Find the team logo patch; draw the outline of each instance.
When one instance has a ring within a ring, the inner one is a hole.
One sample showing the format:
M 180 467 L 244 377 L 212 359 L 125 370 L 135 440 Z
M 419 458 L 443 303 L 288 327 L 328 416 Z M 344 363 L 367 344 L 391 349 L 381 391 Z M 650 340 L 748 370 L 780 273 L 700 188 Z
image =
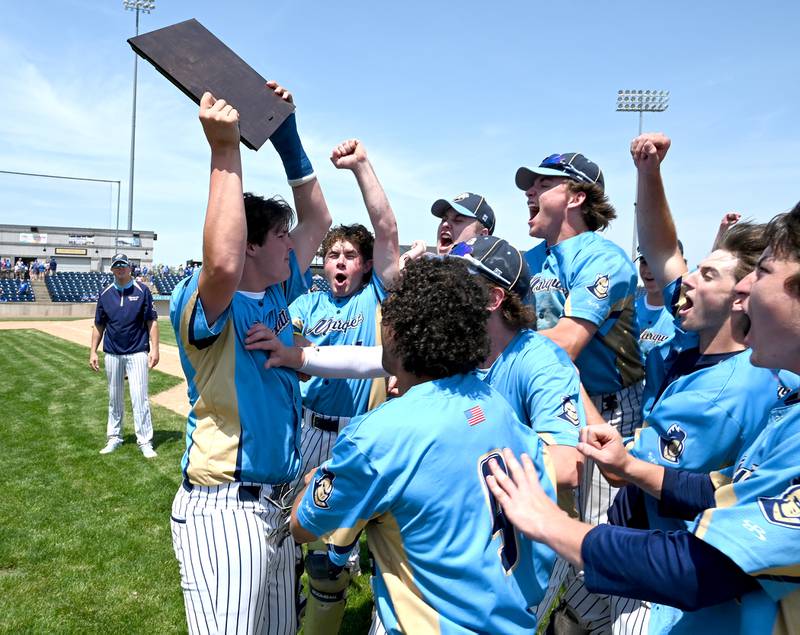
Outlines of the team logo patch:
M 572 425 L 577 427 L 580 424 L 577 407 L 569 395 L 562 398 L 562 413 L 558 417 L 568 422 Z
M 687 436 L 684 430 L 674 423 L 667 431 L 666 436 L 660 437 L 659 441 L 662 458 L 671 463 L 677 463 L 685 448 L 685 440 Z
M 777 391 L 777 398 L 779 399 L 783 399 L 790 392 L 791 392 L 790 388 L 787 387 L 782 385 L 779 385 Z
M 328 501 L 334 490 L 333 482 L 335 478 L 334 474 L 325 468 L 321 468 L 321 472 L 320 476 L 314 478 L 313 493 L 313 501 L 316 506 L 322 509 L 329 509 Z
M 467 422 L 471 426 L 473 426 L 483 422 L 486 420 L 482 408 L 479 406 L 474 406 L 464 412 Z
M 586 288 L 598 299 L 602 300 L 608 298 L 610 283 L 608 274 L 598 274 L 594 283 Z
M 780 496 L 775 498 L 763 497 L 758 497 L 758 503 L 764 516 L 769 523 L 793 529 L 800 529 L 800 485 L 796 484 L 786 489 Z
M 470 194 L 468 192 L 464 192 L 453 198 L 453 202 L 459 202 L 468 198 L 469 198 Z

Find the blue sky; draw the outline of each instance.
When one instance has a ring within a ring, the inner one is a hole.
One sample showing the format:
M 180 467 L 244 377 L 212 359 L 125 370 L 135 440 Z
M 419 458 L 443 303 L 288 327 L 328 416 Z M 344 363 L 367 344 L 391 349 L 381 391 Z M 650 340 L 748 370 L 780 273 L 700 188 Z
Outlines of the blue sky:
M 621 88 L 669 89 L 672 97 L 667 112 L 645 115 L 645 129 L 666 131 L 674 141 L 664 169 L 668 195 L 691 264 L 706 254 L 722 213 L 734 209 L 760 221 L 792 206 L 800 197 L 798 185 L 800 145 L 797 25 L 800 21 L 800 2 L 702 2 L 479 2 L 441 3 L 177 1 L 158 0 L 155 12 L 141 17 L 142 33 L 195 17 L 266 77 L 275 78 L 296 93 L 299 128 L 337 222 L 368 221 L 353 177 L 330 166 L 328 153 L 341 140 L 356 136 L 364 142 L 397 214 L 402 243 L 420 238 L 433 243 L 437 221 L 429 212 L 432 201 L 468 190 L 484 194 L 498 215 L 497 233 L 525 250 L 536 242 L 527 236 L 525 198 L 512 182 L 516 168 L 555 152 L 581 151 L 603 167 L 608 193 L 620 215 L 606 235 L 630 249 L 635 176 L 627 146 L 637 130 L 637 114 L 615 112 L 616 91 Z M 0 170 L 50 173 L 122 181 L 121 227 L 126 223 L 133 54 L 125 40 L 134 32 L 134 16 L 118 2 L 94 0 L 39 1 L 30 3 L 0 2 L 0 86 L 5 101 L 0 124 Z M 209 153 L 192 103 L 145 62 L 139 62 L 134 228 L 158 232 L 155 260 L 175 263 L 200 255 L 202 222 L 206 203 Z M 0 174 L 0 223 L 113 227 L 117 196 L 108 185 L 48 181 Z M 257 154 L 243 147 L 245 189 L 291 198 L 278 158 L 268 143 Z

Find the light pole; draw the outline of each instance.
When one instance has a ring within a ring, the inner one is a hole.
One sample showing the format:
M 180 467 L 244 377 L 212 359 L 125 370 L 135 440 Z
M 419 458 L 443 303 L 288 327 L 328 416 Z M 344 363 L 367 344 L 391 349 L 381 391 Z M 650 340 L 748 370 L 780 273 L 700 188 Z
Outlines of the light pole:
M 616 112 L 639 112 L 639 120 L 638 134 L 641 135 L 643 131 L 643 112 L 663 112 L 669 106 L 669 91 L 659 90 L 619 90 L 617 94 L 617 103 Z M 631 258 L 635 260 L 637 244 L 637 231 L 636 208 L 638 200 L 638 171 L 637 173 L 636 196 L 634 206 L 634 214 L 633 237 Z
M 131 138 L 129 182 L 128 213 L 128 223 L 127 229 L 132 231 L 133 205 L 134 167 L 135 145 L 136 106 L 137 86 L 138 56 L 134 51 L 134 65 L 133 88 L 132 111 Z M 135 12 L 136 35 L 139 36 L 139 12 L 149 13 L 155 9 L 155 0 L 123 0 L 123 5 L 126 10 L 131 10 Z

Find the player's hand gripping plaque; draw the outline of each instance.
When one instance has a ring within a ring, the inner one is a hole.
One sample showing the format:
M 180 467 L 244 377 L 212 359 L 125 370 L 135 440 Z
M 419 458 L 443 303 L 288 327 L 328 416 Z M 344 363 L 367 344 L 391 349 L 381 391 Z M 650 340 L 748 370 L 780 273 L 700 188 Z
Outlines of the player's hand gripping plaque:
M 218 99 L 224 99 L 238 110 L 240 117 L 239 126 L 242 143 L 256 151 L 294 110 L 294 105 L 283 100 L 266 86 L 266 80 L 220 40 L 195 19 L 191 19 L 132 38 L 127 40 L 136 53 L 151 63 L 161 73 L 198 105 L 204 92 L 209 91 Z

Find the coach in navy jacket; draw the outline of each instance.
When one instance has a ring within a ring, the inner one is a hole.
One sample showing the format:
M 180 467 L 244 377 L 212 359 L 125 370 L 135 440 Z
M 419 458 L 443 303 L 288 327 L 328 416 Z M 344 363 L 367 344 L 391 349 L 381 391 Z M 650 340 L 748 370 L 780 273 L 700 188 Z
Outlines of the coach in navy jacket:
M 97 349 L 102 338 L 105 355 L 105 366 L 109 387 L 109 409 L 107 429 L 107 445 L 99 452 L 105 455 L 116 450 L 122 443 L 122 423 L 124 408 L 123 381 L 127 376 L 129 384 L 137 442 L 145 458 L 153 458 L 157 456 L 152 446 L 153 431 L 148 399 L 148 370 L 159 362 L 159 336 L 157 318 L 150 289 L 144 284 L 134 281 L 131 275 L 131 266 L 127 256 L 120 253 L 113 256 L 111 268 L 115 280 L 101 292 L 97 304 L 90 353 L 90 368 L 99 371 Z

